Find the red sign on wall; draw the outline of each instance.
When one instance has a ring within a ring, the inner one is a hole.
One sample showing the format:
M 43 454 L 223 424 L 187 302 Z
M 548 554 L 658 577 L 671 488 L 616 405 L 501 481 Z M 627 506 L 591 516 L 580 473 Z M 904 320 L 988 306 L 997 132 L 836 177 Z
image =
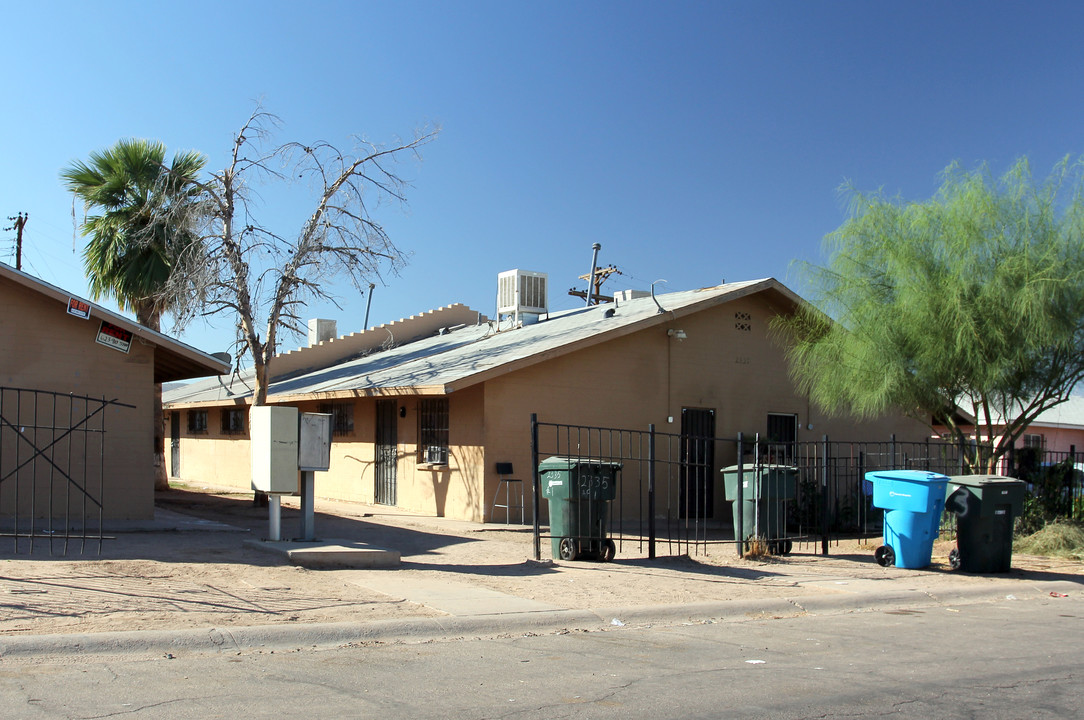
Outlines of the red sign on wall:
M 67 310 L 68 314 L 85 319 L 89 319 L 90 316 L 91 306 L 85 302 L 76 298 L 69 298 Z
M 131 345 L 132 337 L 132 333 L 124 329 L 104 321 L 102 321 L 96 340 L 98 343 L 122 352 L 128 353 Z

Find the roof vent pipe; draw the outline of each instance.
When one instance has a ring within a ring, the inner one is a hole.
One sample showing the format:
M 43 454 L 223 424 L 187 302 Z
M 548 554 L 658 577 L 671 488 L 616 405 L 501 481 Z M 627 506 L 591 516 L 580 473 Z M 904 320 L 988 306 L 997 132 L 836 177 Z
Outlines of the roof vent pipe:
M 658 283 L 665 283 L 668 281 L 661 279 L 657 280 L 651 284 L 651 297 L 658 309 L 656 314 L 666 312 L 657 299 L 655 295 L 655 285 Z
M 367 299 L 366 309 L 363 327 L 362 329 L 364 330 L 368 329 L 369 315 L 370 310 L 373 291 L 375 287 L 375 283 L 369 283 L 369 291 Z
M 595 288 L 594 288 L 598 254 L 601 248 L 600 244 L 596 242 L 592 245 L 593 255 L 590 272 L 589 281 L 587 292 L 587 306 L 590 306 L 595 293 Z

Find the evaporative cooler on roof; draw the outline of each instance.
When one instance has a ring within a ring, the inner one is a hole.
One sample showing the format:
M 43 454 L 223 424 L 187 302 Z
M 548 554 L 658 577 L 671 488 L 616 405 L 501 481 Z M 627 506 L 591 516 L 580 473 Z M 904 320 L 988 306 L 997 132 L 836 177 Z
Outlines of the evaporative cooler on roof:
M 547 299 L 547 274 L 538 272 L 517 270 L 501 272 L 498 277 L 498 315 L 514 315 L 517 322 L 522 319 L 526 322 L 531 321 L 520 316 L 527 316 L 531 319 L 548 312 Z

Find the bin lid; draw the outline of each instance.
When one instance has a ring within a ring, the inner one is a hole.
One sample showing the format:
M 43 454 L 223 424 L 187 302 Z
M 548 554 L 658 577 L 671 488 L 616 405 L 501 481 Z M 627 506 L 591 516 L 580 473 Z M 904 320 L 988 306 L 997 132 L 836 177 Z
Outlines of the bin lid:
M 996 475 L 961 475 L 957 476 L 950 476 L 949 481 L 954 485 L 960 486 L 977 487 L 992 484 L 1014 484 L 1025 485 L 1024 481 L 1009 477 Z
M 925 483 L 949 482 L 949 478 L 941 474 L 927 471 L 911 470 L 879 470 L 877 471 L 870 471 L 865 474 L 865 478 L 872 481 L 881 480 L 902 480 L 910 482 Z
M 758 467 L 761 470 L 783 470 L 798 471 L 797 467 L 792 465 L 774 464 L 762 464 L 758 466 L 751 463 L 742 465 L 742 469 L 743 473 L 747 472 L 751 474 L 755 472 Z M 720 469 L 724 473 L 732 472 L 737 473 L 739 465 L 733 465 Z
M 539 463 L 539 472 L 544 472 L 552 470 L 570 470 L 579 466 L 593 466 L 608 467 L 616 469 L 620 469 L 624 466 L 621 462 L 589 458 L 584 458 L 560 456 L 550 456 Z

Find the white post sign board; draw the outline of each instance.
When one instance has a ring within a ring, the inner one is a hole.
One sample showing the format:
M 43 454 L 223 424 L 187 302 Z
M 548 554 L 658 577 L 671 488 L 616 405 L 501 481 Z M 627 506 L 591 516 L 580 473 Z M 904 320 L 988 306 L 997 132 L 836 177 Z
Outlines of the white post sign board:
M 324 413 L 301 413 L 300 422 L 298 463 L 300 471 L 328 471 L 330 466 L 330 451 L 332 439 L 332 415 Z

